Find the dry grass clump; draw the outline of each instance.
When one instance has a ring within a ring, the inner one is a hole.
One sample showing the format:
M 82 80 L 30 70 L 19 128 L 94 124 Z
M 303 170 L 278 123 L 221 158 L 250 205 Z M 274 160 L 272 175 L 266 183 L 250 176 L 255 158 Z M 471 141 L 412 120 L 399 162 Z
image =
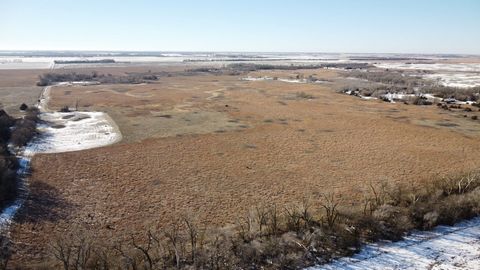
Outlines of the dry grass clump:
M 434 102 L 430 101 L 426 98 L 422 96 L 416 96 L 406 101 L 409 103 L 416 105 L 432 105 L 433 103 Z
M 296 92 L 295 95 L 297 99 L 313 99 L 316 97 L 312 95 L 302 91 L 300 92 Z

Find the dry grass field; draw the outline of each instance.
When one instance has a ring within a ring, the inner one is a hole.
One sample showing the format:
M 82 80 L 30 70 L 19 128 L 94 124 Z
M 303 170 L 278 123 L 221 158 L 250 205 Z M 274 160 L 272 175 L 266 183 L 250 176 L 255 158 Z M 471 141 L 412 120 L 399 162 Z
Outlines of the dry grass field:
M 12 229 L 12 238 L 18 247 L 12 259 L 17 262 L 43 257 L 47 250 L 48 239 L 56 232 L 79 226 L 88 226 L 106 240 L 113 234 L 135 233 L 151 227 L 163 227 L 179 215 L 187 213 L 212 226 L 228 226 L 256 206 L 263 204 L 287 205 L 323 193 L 333 193 L 342 200 L 344 206 L 357 205 L 370 184 L 401 182 L 416 185 L 427 179 L 478 169 L 480 162 L 480 121 L 465 117 L 463 112 L 444 111 L 434 106 L 420 106 L 387 103 L 377 100 L 365 100 L 335 92 L 346 82 L 339 78 L 338 70 L 309 70 L 254 72 L 247 75 L 254 77 L 269 76 L 283 78 L 314 74 L 317 78 L 330 81 L 323 83 L 291 83 L 279 81 L 244 81 L 245 76 L 205 75 L 161 77 L 157 82 L 138 85 L 103 85 L 54 87 L 49 106 L 55 108 L 78 103 L 81 109 L 106 111 L 117 123 L 124 138 L 122 142 L 106 147 L 76 152 L 36 155 L 33 160 L 30 182 L 31 195 Z M 103 73 L 125 72 L 133 70 L 96 70 Z M 468 116 L 480 115 L 477 111 L 468 112 Z M 135 67 L 135 72 L 151 69 Z M 21 87 L 33 87 L 30 81 Z M 17 84 L 13 77 L 9 87 Z
M 0 70 L 0 107 L 6 110 L 10 114 L 17 117 L 19 113 L 19 106 L 23 103 L 28 105 L 32 105 L 36 103 L 41 92 L 42 88 L 36 86 L 36 81 L 38 80 L 38 76 L 44 72 L 40 70 Z

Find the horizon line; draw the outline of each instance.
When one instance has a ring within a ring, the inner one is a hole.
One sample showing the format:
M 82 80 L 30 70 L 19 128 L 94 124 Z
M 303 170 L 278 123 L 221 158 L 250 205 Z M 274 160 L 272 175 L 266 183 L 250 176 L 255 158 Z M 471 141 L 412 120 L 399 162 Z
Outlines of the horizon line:
M 480 56 L 480 53 L 469 53 L 447 52 L 436 53 L 418 52 L 332 52 L 324 51 L 326 52 L 318 51 L 256 51 L 244 50 L 246 51 L 238 50 L 167 50 L 119 50 L 115 49 L 111 50 L 107 50 L 101 49 L 102 50 L 82 49 L 28 49 L 24 50 L 20 49 L 0 49 L 0 53 L 11 52 L 19 53 L 22 52 L 75 52 L 118 53 L 262 53 L 271 54 L 275 53 L 318 54 L 379 54 L 390 55 L 394 54 L 399 55 L 447 55 L 470 56 Z

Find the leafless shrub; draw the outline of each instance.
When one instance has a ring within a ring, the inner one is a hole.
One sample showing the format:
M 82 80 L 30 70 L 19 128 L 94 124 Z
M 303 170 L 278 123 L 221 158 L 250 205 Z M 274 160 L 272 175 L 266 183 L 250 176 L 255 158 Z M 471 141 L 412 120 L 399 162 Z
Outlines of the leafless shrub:
M 302 228 L 302 215 L 297 205 L 291 205 L 285 207 L 286 219 L 286 226 L 287 230 L 292 231 L 294 231 L 298 233 Z
M 236 223 L 238 230 L 239 237 L 244 241 L 246 242 L 250 240 L 251 236 L 251 224 L 250 219 L 241 217 L 241 218 L 238 219 Z
M 305 229 L 307 229 L 313 225 L 315 221 L 314 218 L 313 214 L 311 212 L 312 204 L 310 199 L 306 197 L 305 198 L 304 197 L 300 206 L 300 211 L 301 219 L 302 219 L 304 223 Z
M 268 225 L 267 224 L 268 213 L 266 208 L 263 206 L 257 206 L 255 210 L 256 216 L 256 220 L 259 227 L 259 233 L 261 234 L 263 231 L 264 226 Z
M 164 234 L 168 241 L 170 248 L 169 250 L 171 255 L 174 259 L 176 267 L 180 269 L 181 258 L 183 254 L 181 253 L 182 251 L 182 247 L 184 243 L 184 239 L 180 231 L 180 221 L 177 220 L 172 223 L 166 230 L 165 228 Z
M 273 205 L 269 207 L 268 212 L 268 217 L 267 221 L 268 231 L 270 235 L 278 235 L 278 234 L 280 230 L 280 216 L 276 205 Z
M 92 237 L 88 234 L 83 231 L 81 232 L 69 233 L 65 235 L 61 235 L 57 236 L 53 242 L 50 247 L 50 251 L 56 260 L 57 259 L 62 265 L 64 270 L 68 270 L 73 269 L 78 270 L 87 269 L 89 264 L 92 257 L 94 243 Z
M 328 194 L 323 195 L 323 199 L 321 203 L 321 206 L 324 210 L 324 215 L 323 220 L 324 224 L 328 225 L 329 228 L 334 228 L 339 215 L 338 207 L 340 202 L 335 199 L 335 195 L 332 193 Z

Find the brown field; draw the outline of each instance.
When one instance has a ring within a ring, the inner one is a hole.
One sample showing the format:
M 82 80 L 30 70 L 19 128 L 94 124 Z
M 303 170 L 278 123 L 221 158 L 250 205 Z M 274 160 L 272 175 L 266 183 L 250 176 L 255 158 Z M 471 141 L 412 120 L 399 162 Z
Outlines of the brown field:
M 34 70 L 0 70 L 0 108 L 6 110 L 10 114 L 14 116 L 20 116 L 19 107 L 22 103 L 24 103 L 30 106 L 36 103 L 42 89 L 41 87 L 37 87 L 36 84 L 38 77 L 44 71 Z
M 86 225 L 107 240 L 112 234 L 137 233 L 147 228 L 164 226 L 180 214 L 193 213 L 202 221 L 213 226 L 228 226 L 256 206 L 262 204 L 286 205 L 316 194 L 334 192 L 347 205 L 356 205 L 368 188 L 369 183 L 394 182 L 417 184 L 428 179 L 477 169 L 480 162 L 480 121 L 469 118 L 480 112 L 448 112 L 433 106 L 419 106 L 370 101 L 337 93 L 337 89 L 345 84 L 334 70 L 252 72 L 253 77 L 266 75 L 284 78 L 312 74 L 332 82 L 320 84 L 299 84 L 276 81 L 241 81 L 242 76 L 207 75 L 163 77 L 156 83 L 137 85 L 108 85 L 57 87 L 53 89 L 50 104 L 51 109 L 78 103 L 81 109 L 106 111 L 115 120 L 125 139 L 117 145 L 77 152 L 38 155 L 34 157 L 30 182 L 31 195 L 13 227 L 12 238 L 17 248 L 13 258 L 18 263 L 44 256 L 52 233 Z M 298 92 L 312 95 L 314 99 L 303 98 Z M 96 69 L 100 72 L 115 72 Z

